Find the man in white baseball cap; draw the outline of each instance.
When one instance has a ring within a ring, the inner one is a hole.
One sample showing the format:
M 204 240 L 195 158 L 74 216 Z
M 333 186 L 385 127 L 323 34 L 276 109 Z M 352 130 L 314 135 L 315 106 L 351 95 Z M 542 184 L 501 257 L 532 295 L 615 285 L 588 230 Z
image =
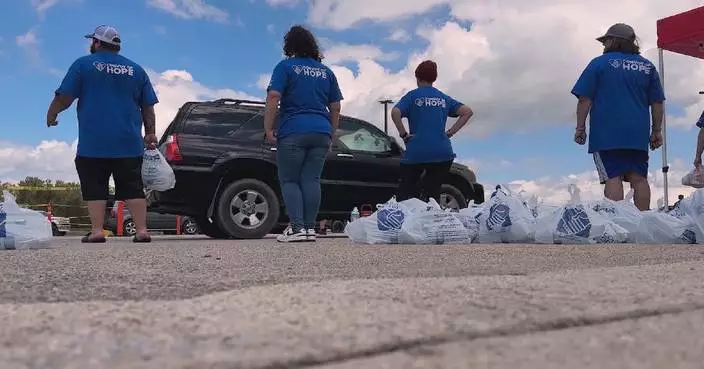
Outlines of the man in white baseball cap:
M 147 73 L 138 64 L 119 54 L 121 43 L 119 33 L 113 26 L 101 25 L 85 38 L 91 39 L 90 54 L 79 58 L 72 64 L 58 89 L 47 113 L 47 126 L 57 126 L 57 115 L 71 106 L 75 99 L 80 100 L 77 109 L 79 128 L 78 146 L 75 163 L 80 181 L 83 200 L 87 202 L 93 230 L 81 240 L 85 243 L 101 243 L 106 241 L 103 232 L 105 207 L 109 192 L 109 178 L 113 177 L 115 184 L 115 199 L 126 202 L 137 228 L 134 242 L 151 242 L 146 226 L 146 203 L 141 174 L 142 161 L 145 145 L 150 149 L 156 149 L 154 106 L 158 100 Z M 142 125 L 146 134 L 142 138 Z
M 85 38 L 97 40 L 101 42 L 119 47 L 121 43 L 119 32 L 114 27 L 106 25 L 102 25 L 97 27 L 93 33 L 85 35 Z
M 595 40 L 603 44 L 603 54 L 591 60 L 578 79 L 571 92 L 577 99 L 577 122 L 574 139 L 580 145 L 588 144 L 588 153 L 592 154 L 600 181 L 604 186 L 604 197 L 614 201 L 624 200 L 624 182 L 629 182 L 634 192 L 634 203 L 641 211 L 650 209 L 651 196 L 648 178 L 649 152 L 658 149 L 663 143 L 662 128 L 665 97 L 658 72 L 652 62 L 641 56 L 636 34 L 631 26 L 623 23 L 616 23 Z M 587 118 L 589 118 L 589 134 L 587 135 Z

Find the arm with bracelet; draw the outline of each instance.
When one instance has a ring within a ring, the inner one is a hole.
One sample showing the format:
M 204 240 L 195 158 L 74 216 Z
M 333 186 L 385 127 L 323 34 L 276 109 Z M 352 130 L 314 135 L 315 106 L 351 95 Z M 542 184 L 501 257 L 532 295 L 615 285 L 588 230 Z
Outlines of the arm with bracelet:
M 394 107 L 391 112 L 391 117 L 394 124 L 397 129 L 399 136 L 404 142 L 404 143 L 408 143 L 412 137 L 412 133 L 410 133 L 406 130 L 402 120 L 403 118 L 407 118 L 410 107 L 410 99 L 409 94 L 405 94 Z

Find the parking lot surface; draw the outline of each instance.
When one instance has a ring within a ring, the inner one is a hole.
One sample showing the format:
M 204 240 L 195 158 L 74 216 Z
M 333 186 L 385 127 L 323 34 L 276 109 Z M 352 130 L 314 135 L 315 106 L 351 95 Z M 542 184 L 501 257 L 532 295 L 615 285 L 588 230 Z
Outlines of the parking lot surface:
M 0 351 L 0 368 L 299 368 L 303 367 L 360 368 L 700 368 L 704 358 L 704 247 L 696 245 L 658 246 L 631 245 L 587 246 L 541 245 L 355 245 L 343 238 L 324 238 L 313 244 L 278 244 L 272 239 L 249 241 L 221 241 L 198 237 L 155 237 L 153 244 L 132 244 L 128 239 L 112 238 L 104 245 L 81 245 L 78 238 L 56 238 L 52 249 L 0 252 L 0 336 L 4 349 Z

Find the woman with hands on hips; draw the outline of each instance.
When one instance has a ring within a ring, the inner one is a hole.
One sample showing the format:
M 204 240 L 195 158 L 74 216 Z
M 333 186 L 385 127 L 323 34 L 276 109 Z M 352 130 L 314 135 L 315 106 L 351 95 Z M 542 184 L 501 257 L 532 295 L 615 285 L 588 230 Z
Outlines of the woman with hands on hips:
M 415 72 L 418 87 L 404 95 L 392 110 L 391 116 L 400 136 L 406 145 L 406 149 L 401 160 L 400 181 L 397 197 L 398 202 L 415 197 L 427 201 L 432 198 L 439 202 L 440 191 L 444 178 L 449 171 L 455 157 L 450 138 L 466 125 L 474 113 L 468 106 L 461 103 L 432 86 L 438 77 L 437 64 L 429 59 L 419 64 Z M 446 130 L 447 117 L 458 117 L 457 121 L 450 129 Z M 401 118 L 408 118 L 409 130 L 407 133 Z

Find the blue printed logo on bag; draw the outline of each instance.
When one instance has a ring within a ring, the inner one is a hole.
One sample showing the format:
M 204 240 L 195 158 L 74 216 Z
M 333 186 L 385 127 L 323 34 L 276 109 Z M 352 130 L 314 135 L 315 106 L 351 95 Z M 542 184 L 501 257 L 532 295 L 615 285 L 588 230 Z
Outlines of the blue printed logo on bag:
M 680 204 L 678 204 L 673 207 L 673 209 L 667 214 L 669 214 L 680 219 L 681 219 L 685 218 L 686 214 L 684 210 L 682 209 Z
M 565 236 L 569 238 L 575 237 L 588 238 L 591 230 L 591 222 L 584 208 L 581 205 L 576 207 L 566 207 L 558 223 L 556 231 L 561 236 Z
M 614 207 L 610 206 L 604 206 L 597 204 L 593 207 L 594 211 L 603 215 L 615 215 L 616 211 Z
M 696 244 L 696 235 L 693 231 L 689 230 L 685 230 L 682 235 L 681 238 L 682 241 L 689 244 Z
M 493 231 L 499 231 L 506 227 L 510 227 L 512 223 L 510 216 L 510 207 L 504 204 L 501 203 L 492 205 L 489 211 L 489 215 L 486 221 L 486 226 L 488 230 Z
M 377 226 L 380 231 L 385 231 L 400 230 L 405 218 L 405 215 L 401 209 L 396 205 L 388 205 L 377 211 Z

